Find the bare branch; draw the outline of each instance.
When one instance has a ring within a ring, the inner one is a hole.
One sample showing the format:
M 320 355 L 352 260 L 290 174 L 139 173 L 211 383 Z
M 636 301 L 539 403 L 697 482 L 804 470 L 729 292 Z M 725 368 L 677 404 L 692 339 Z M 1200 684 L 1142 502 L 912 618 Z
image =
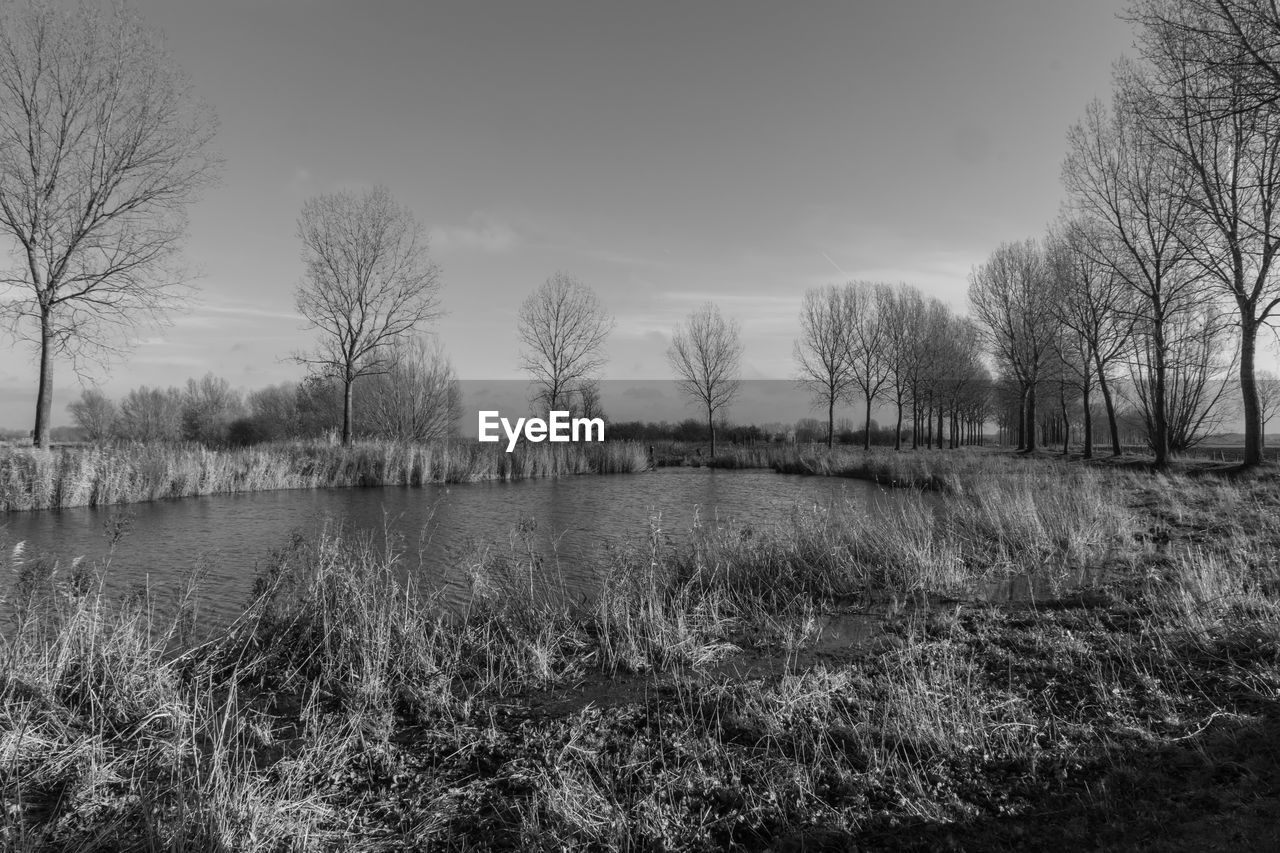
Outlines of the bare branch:
M 170 61 L 158 39 L 119 6 L 107 11 L 34 4 L 6 4 L 0 12 L 0 230 L 12 238 L 16 266 L 0 272 L 0 303 L 15 333 L 37 345 L 41 364 L 35 428 L 36 444 L 47 444 L 55 356 L 101 361 L 126 346 L 126 334 L 140 324 L 159 323 L 189 295 L 184 276 L 175 263 L 186 228 L 186 208 L 215 178 L 220 161 L 207 149 L 217 123 L 210 109 L 193 98 L 186 78 Z
M 409 210 L 398 205 L 384 186 L 363 193 L 341 192 L 318 196 L 305 202 L 297 227 L 307 276 L 295 292 L 297 309 L 321 335 L 315 351 L 295 354 L 294 359 L 342 381 L 344 388 L 343 444 L 352 439 L 352 384 L 359 378 L 389 371 L 395 345 L 438 316 L 439 271 L 428 255 L 427 240 L 420 224 Z
M 605 362 L 604 344 L 615 324 L 590 288 L 567 273 L 557 271 L 526 299 L 520 308 L 517 333 L 522 345 L 521 365 L 532 377 L 539 389 L 535 399 L 547 410 L 566 410 L 570 397 L 591 381 Z
M 705 408 L 711 435 L 711 453 L 715 452 L 714 415 L 727 407 L 738 393 L 740 364 L 743 348 L 741 343 L 738 322 L 724 319 L 717 306 L 708 301 L 674 329 L 667 357 L 676 374 L 681 392 Z

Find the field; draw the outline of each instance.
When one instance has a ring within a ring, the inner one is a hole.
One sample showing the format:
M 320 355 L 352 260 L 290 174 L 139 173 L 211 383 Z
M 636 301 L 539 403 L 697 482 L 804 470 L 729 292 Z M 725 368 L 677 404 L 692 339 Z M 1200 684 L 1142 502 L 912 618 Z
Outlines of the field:
M 0 651 L 0 785 L 6 849 L 195 849 L 940 850 L 1274 850 L 1280 842 L 1280 562 L 1280 486 L 1270 474 L 1230 477 L 1216 471 L 1166 473 L 983 453 L 915 454 L 866 461 L 870 474 L 933 490 L 910 497 L 892 525 L 845 513 L 797 514 L 772 528 L 712 532 L 680 546 L 656 536 L 608 551 L 602 597 L 570 607 L 540 595 L 540 561 L 521 550 L 469 567 L 476 595 L 465 614 L 445 615 L 358 535 L 338 529 L 275 554 L 239 620 L 207 637 L 192 631 L 198 588 L 115 602 L 99 592 L 101 566 L 51 567 L 10 544 L 0 556 L 9 618 Z M 1056 579 L 1059 594 L 1032 604 L 990 605 L 971 594 L 975 584 L 1014 575 Z M 867 641 L 844 640 L 828 628 L 853 611 L 873 613 L 877 625 Z M 799 461 L 849 474 L 855 455 Z

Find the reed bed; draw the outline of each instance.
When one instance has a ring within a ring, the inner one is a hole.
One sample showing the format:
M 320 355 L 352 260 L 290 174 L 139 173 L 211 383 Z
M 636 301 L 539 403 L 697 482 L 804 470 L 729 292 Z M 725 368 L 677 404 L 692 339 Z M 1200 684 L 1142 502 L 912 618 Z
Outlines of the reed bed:
M 1274 525 L 1255 525 L 1280 509 L 1280 494 L 1271 482 L 1213 487 L 1171 476 L 1157 486 L 1174 499 L 1147 507 L 1140 477 L 1045 466 L 1039 486 L 1012 470 L 942 499 L 952 521 L 924 517 L 929 495 L 916 496 L 912 533 L 892 542 L 872 536 L 881 525 L 801 513 L 784 529 L 716 531 L 673 545 L 656 520 L 648 537 L 601 551 L 604 592 L 593 602 L 555 596 L 556 569 L 519 529 L 505 546 L 476 551 L 467 565 L 475 596 L 466 611 L 449 614 L 431 606 L 435 592 L 395 550 L 337 527 L 313 541 L 296 539 L 271 560 L 242 616 L 209 637 L 192 632 L 193 586 L 108 601 L 92 565 L 61 571 L 13 547 L 0 552 L 5 623 L 0 642 L 0 846 L 11 850 L 88 849 L 384 850 L 389 849 L 1037 849 L 1210 847 L 1227 822 L 1240 849 L 1263 849 L 1275 823 L 1264 806 L 1280 781 L 1270 709 L 1280 691 L 1280 588 Z M 808 655 L 781 637 L 813 636 L 798 627 L 859 583 L 903 571 L 907 552 L 949 565 L 984 559 L 1044 567 L 1045 550 L 1067 560 L 1110 555 L 1116 570 L 1097 591 L 1105 607 L 1066 598 L 1044 609 L 950 608 L 892 616 L 873 646 Z M 736 676 L 725 664 L 743 656 L 768 663 L 763 675 Z
M 640 472 L 649 466 L 644 448 L 635 442 L 573 445 L 523 444 L 508 454 L 496 445 L 464 444 L 409 445 L 384 442 L 367 442 L 345 447 L 323 444 L 286 443 L 219 451 L 196 445 L 129 444 L 99 447 L 90 446 L 52 451 L 17 449 L 0 451 L 0 512 L 128 503 L 194 496 L 270 490 L 474 482 L 488 480 L 511 480 L 593 473 L 606 474 Z
M 869 480 L 886 486 L 911 488 L 948 493 L 962 493 L 965 486 L 1027 469 L 1027 461 L 1007 453 L 998 453 L 985 448 L 966 448 L 944 451 L 922 450 L 901 452 L 879 446 L 868 450 L 837 447 L 782 445 L 758 445 L 728 448 L 707 460 L 708 467 L 734 469 L 771 468 L 779 473 L 843 477 Z
M 869 451 L 836 449 L 805 449 L 791 448 L 789 452 L 779 453 L 772 460 L 771 466 L 780 473 L 847 477 L 870 480 L 887 486 L 906 487 L 950 493 L 962 493 L 966 484 L 980 482 L 1026 468 L 1026 460 L 977 448 L 967 448 L 958 450 L 897 452 L 886 448 L 874 448 Z
M 1121 478 L 1110 472 L 1065 466 L 1053 471 L 1053 483 L 1046 488 L 1044 470 L 1019 464 L 987 472 L 978 480 L 957 481 L 956 489 L 941 496 L 925 492 L 896 495 L 892 509 L 869 510 L 859 505 L 795 509 L 788 518 L 769 528 L 708 529 L 694 539 L 689 553 L 669 563 L 680 570 L 682 581 L 699 586 L 700 594 L 721 593 L 776 609 L 880 592 L 970 594 L 979 582 L 1014 576 L 1069 578 L 1106 564 L 1113 567 L 1132 562 L 1140 556 L 1132 544 L 1143 524 L 1125 502 Z

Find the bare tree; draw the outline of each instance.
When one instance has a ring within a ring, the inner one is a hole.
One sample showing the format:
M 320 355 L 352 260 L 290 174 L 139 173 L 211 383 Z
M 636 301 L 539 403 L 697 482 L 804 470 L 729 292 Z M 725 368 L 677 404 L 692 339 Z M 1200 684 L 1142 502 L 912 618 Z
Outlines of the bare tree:
M 1165 318 L 1163 357 L 1168 368 L 1165 386 L 1164 406 L 1169 451 L 1180 454 L 1193 447 L 1206 436 L 1221 429 L 1230 413 L 1223 400 L 1233 384 L 1225 380 L 1236 366 L 1226 345 L 1230 330 L 1221 313 L 1202 303 L 1188 302 L 1171 311 Z M 1151 366 L 1157 346 L 1148 319 L 1136 324 L 1132 337 L 1131 374 L 1134 407 L 1144 420 L 1149 437 L 1157 434 L 1154 423 L 1157 410 L 1154 395 L 1154 371 Z
M 937 378 L 939 409 L 939 446 L 941 447 L 942 429 L 941 424 L 944 419 L 948 420 L 949 447 L 954 448 L 961 446 L 961 419 L 966 406 L 981 396 L 988 379 L 986 368 L 982 363 L 981 331 L 973 321 L 966 317 L 948 317 L 946 333 L 938 343 L 945 369 L 939 371 Z
M 530 373 L 539 389 L 534 399 L 548 410 L 566 410 L 571 396 L 580 392 L 582 385 L 590 381 L 605 362 L 604 344 L 615 323 L 590 288 L 567 273 L 557 271 L 523 302 L 519 312 L 517 332 L 522 345 L 522 367 Z
M 70 403 L 67 407 L 77 425 L 84 433 L 87 440 L 96 443 L 106 442 L 113 436 L 118 416 L 118 409 L 113 401 L 97 388 L 87 388 L 82 391 L 80 399 Z
M 889 291 L 888 286 L 864 282 L 855 282 L 845 286 L 843 305 L 845 323 L 849 330 L 846 341 L 851 386 L 859 390 L 864 404 L 864 450 L 869 450 L 873 402 L 880 397 L 890 377 L 886 327 L 879 309 L 884 297 L 881 291 Z
M 1272 371 L 1259 370 L 1256 374 L 1265 447 L 1265 432 L 1267 424 L 1280 410 L 1280 381 Z
M 1249 68 L 1236 62 L 1235 52 L 1216 53 L 1195 26 L 1204 18 L 1191 8 L 1178 12 L 1169 9 L 1173 19 L 1146 21 L 1140 43 L 1145 65 L 1130 74 L 1131 106 L 1150 134 L 1177 156 L 1192 179 L 1189 199 L 1194 215 L 1182 235 L 1195 261 L 1204 269 L 1204 281 L 1235 303 L 1240 339 L 1239 380 L 1245 432 L 1244 465 L 1255 465 L 1263 462 L 1261 415 L 1254 373 L 1258 331 L 1270 323 L 1280 303 L 1280 284 L 1271 273 L 1280 242 L 1280 115 L 1272 105 L 1260 106 L 1254 96 Z
M 959 391 L 957 408 L 958 424 L 962 432 L 959 444 L 974 444 L 981 445 L 984 441 L 984 427 L 990 411 L 993 394 L 993 380 L 986 366 L 980 347 L 981 337 L 973 323 L 966 320 L 973 330 L 972 344 L 974 350 L 971 358 L 966 360 L 965 373 L 967 377 Z
M 948 329 L 952 321 L 952 314 L 945 304 L 935 298 L 930 298 L 913 324 L 912 349 L 908 363 L 913 415 L 913 450 L 923 441 L 927 449 L 932 444 L 933 414 L 941 377 L 947 368 L 946 342 Z
M 180 439 L 182 424 L 182 394 L 175 388 L 162 389 L 143 386 L 130 391 L 121 402 L 117 428 L 122 439 L 144 442 L 172 442 Z
M 385 373 L 373 378 L 361 393 L 371 417 L 371 431 L 398 441 L 409 442 L 428 442 L 448 438 L 456 432 L 461 413 L 461 391 L 452 365 L 438 341 L 429 342 L 420 336 L 400 341 L 394 347 L 391 366 Z
M 919 352 L 919 328 L 925 313 L 924 302 L 918 290 L 903 284 L 896 288 L 886 288 L 877 292 L 879 313 L 883 324 L 885 355 L 889 376 L 889 390 L 896 408 L 895 450 L 901 450 L 903 414 L 911 389 L 916 357 Z
M 219 162 L 207 149 L 216 124 L 213 113 L 193 98 L 186 78 L 170 61 L 158 38 L 118 5 L 104 11 L 47 4 L 6 3 L 0 13 L 0 229 L 14 241 L 18 266 L 0 274 L 0 301 L 17 334 L 33 342 L 39 353 L 39 376 L 33 437 L 36 447 L 48 446 L 55 358 L 100 361 L 127 345 L 125 335 L 139 324 L 162 321 L 187 292 L 186 282 L 174 266 L 186 228 L 185 209 L 213 179 Z
M 1274 105 L 1280 98 L 1280 5 L 1274 0 L 1133 0 L 1124 16 L 1147 31 L 1162 31 L 1185 43 L 1187 59 L 1209 72 L 1238 74 L 1246 100 L 1244 110 Z
M 849 313 L 846 308 L 847 290 L 836 286 L 807 290 L 803 297 L 800 317 L 802 333 L 794 346 L 794 355 L 799 371 L 798 382 L 812 394 L 815 404 L 825 406 L 827 413 L 826 441 L 829 449 L 834 445 L 835 405 L 847 396 L 853 382 L 852 367 L 849 357 L 851 329 L 848 322 Z
M 217 445 L 226 442 L 230 424 L 245 413 L 242 396 L 227 380 L 208 373 L 200 379 L 188 379 L 182 398 L 182 439 L 209 445 Z
M 1036 425 L 1037 388 L 1042 369 L 1051 352 L 1057 326 L 1052 313 L 1052 281 L 1044 254 L 1033 239 L 1019 243 L 1006 243 L 997 248 L 986 263 L 971 273 L 969 295 L 977 318 L 982 325 L 987 344 L 1020 383 L 1023 397 L 1024 440 L 1022 449 L 1030 453 L 1037 447 Z
M 1047 413 L 1041 418 L 1042 428 L 1048 426 L 1045 431 L 1047 443 L 1056 439 L 1062 443 L 1062 455 L 1069 455 L 1073 406 L 1079 393 L 1083 404 L 1083 391 L 1088 387 L 1091 376 L 1088 357 L 1084 349 L 1084 341 L 1069 329 L 1060 326 L 1053 338 L 1049 355 L 1042 373 L 1042 384 L 1055 393 L 1058 401 L 1057 412 Z M 1084 426 L 1086 447 L 1091 439 L 1087 434 L 1091 428 L 1088 410 L 1084 407 Z
M 606 415 L 601 398 L 599 381 L 593 379 L 582 383 L 578 390 L 578 400 L 579 404 L 578 415 L 583 418 L 592 419 L 598 418 L 605 419 Z
M 679 389 L 691 400 L 705 407 L 711 442 L 711 454 L 715 454 L 715 415 L 729 405 L 738 392 L 740 364 L 743 349 L 737 322 L 725 319 L 713 303 L 707 302 L 674 329 L 667 357 L 677 376 Z
M 308 438 L 322 438 L 331 443 L 338 441 L 341 432 L 344 391 L 342 380 L 331 375 L 311 374 L 298 384 L 296 392 L 296 436 Z
M 1076 210 L 1100 224 L 1085 231 L 1083 249 L 1115 271 L 1136 296 L 1131 310 L 1150 338 L 1149 358 L 1144 359 L 1145 369 L 1150 370 L 1151 444 L 1157 468 L 1167 464 L 1170 448 L 1169 355 L 1174 343 L 1170 338 L 1171 317 L 1198 298 L 1198 272 L 1190 268 L 1189 250 L 1180 235 L 1190 226 L 1192 177 L 1177 158 L 1142 128 L 1126 107 L 1123 94 L 1110 109 L 1095 99 L 1086 110 L 1085 117 L 1068 131 L 1068 150 L 1062 176 Z
M 359 194 L 348 191 L 318 196 L 304 203 L 297 227 L 307 276 L 296 292 L 297 309 L 322 335 L 316 350 L 295 355 L 295 359 L 341 381 L 343 390 L 342 443 L 349 444 L 352 438 L 353 386 L 357 378 L 385 373 L 392 363 L 391 353 L 395 344 L 438 316 L 439 271 L 428 255 L 427 238 L 411 211 L 397 204 L 384 186 Z
M 1114 456 L 1122 453 L 1110 380 L 1113 365 L 1126 354 L 1134 321 L 1133 293 L 1110 264 L 1099 259 L 1089 248 L 1101 244 L 1101 238 L 1090 233 L 1098 228 L 1097 222 L 1082 217 L 1063 221 L 1049 236 L 1049 250 L 1058 297 L 1054 305 L 1055 316 L 1065 331 L 1060 347 L 1081 392 L 1084 426 L 1084 459 L 1093 456 L 1093 433 L 1091 392 L 1095 382 L 1102 393 Z
M 267 441 L 300 436 L 300 421 L 298 405 L 299 389 L 297 384 L 287 382 L 250 392 L 246 401 L 249 409 L 250 433 L 245 437 L 253 441 Z
M 796 444 L 811 444 L 818 440 L 824 431 L 821 423 L 816 418 L 809 417 L 798 420 L 793 427 Z

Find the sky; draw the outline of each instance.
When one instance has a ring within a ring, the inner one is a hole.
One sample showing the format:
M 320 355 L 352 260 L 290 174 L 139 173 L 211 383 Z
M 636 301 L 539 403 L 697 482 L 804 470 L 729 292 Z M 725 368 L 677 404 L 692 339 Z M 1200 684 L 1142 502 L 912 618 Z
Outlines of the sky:
M 118 397 L 136 385 L 178 385 L 211 371 L 247 391 L 305 375 L 289 357 L 315 341 L 293 304 L 303 274 L 296 220 L 307 197 L 382 184 L 423 223 L 442 274 L 442 318 L 432 327 L 464 380 L 520 379 L 516 318 L 520 302 L 554 272 L 566 271 L 593 288 L 617 322 L 608 344 L 607 379 L 637 380 L 669 377 L 665 353 L 673 326 L 707 299 L 742 324 L 745 379 L 787 379 L 795 374 L 792 350 L 804 290 L 851 280 L 906 282 L 964 312 L 968 273 L 1002 242 L 1040 235 L 1059 212 L 1065 133 L 1092 98 L 1109 96 L 1112 64 L 1134 41 L 1113 0 L 901 0 L 825 2 L 334 2 L 330 0 L 146 0 L 131 5 L 166 36 L 170 52 L 221 120 L 213 148 L 226 160 L 220 183 L 192 206 L 185 261 L 198 275 L 198 299 L 167 328 L 142 330 L 131 353 L 82 379 L 59 363 L 53 423 L 70 423 L 65 405 L 90 384 Z M 36 365 L 28 345 L 0 338 L 0 428 L 29 428 L 34 412 Z

